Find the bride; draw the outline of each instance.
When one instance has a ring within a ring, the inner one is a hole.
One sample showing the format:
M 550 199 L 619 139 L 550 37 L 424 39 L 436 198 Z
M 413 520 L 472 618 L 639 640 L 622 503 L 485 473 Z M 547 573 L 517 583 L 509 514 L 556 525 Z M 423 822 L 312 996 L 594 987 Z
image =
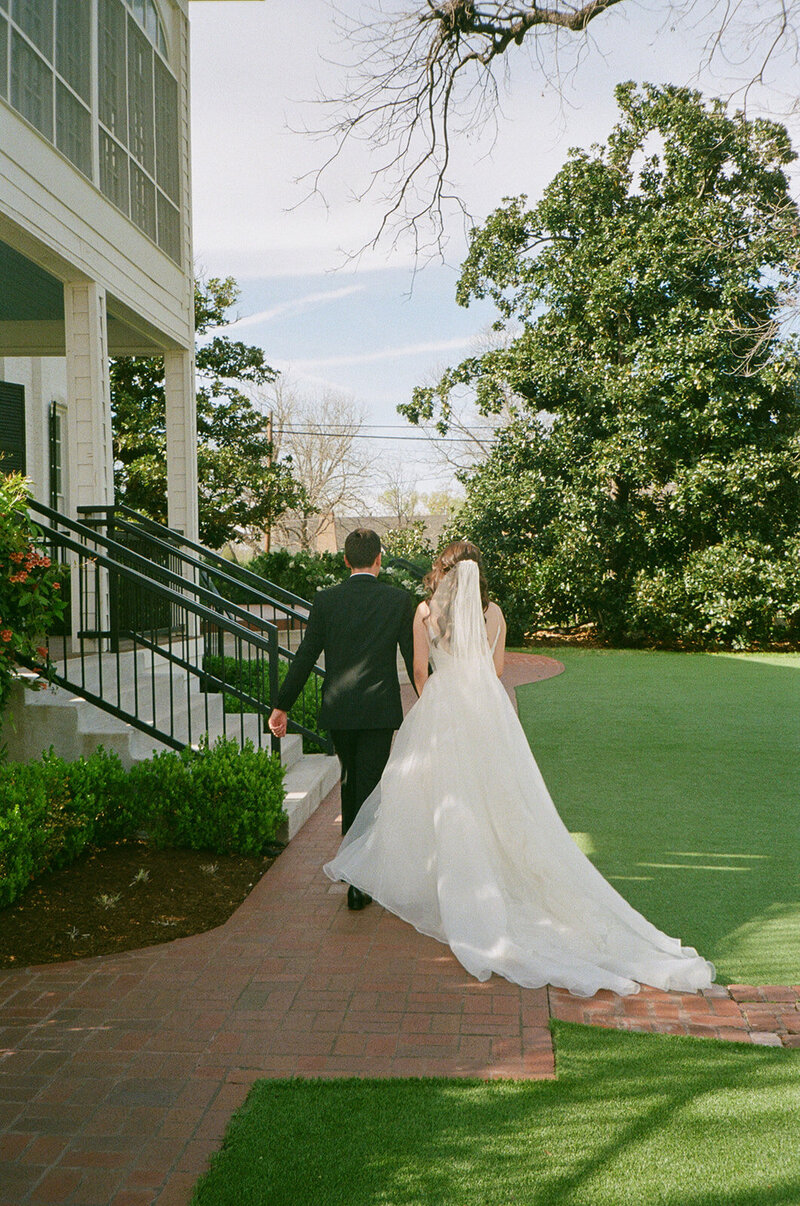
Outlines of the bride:
M 417 608 L 414 626 L 414 675 L 420 697 L 401 726 L 380 783 L 362 807 L 325 872 L 332 879 L 354 885 L 421 932 L 447 944 L 467 971 L 481 981 L 496 973 L 524 987 L 559 986 L 583 997 L 607 988 L 623 995 L 638 992 L 641 983 L 667 990 L 699 991 L 714 979 L 714 965 L 653 926 L 618 894 L 574 843 L 556 811 L 509 698 L 498 679 L 503 670 L 505 623 L 500 607 L 490 601 L 477 547 L 461 540 L 444 549 L 426 581 L 433 594 Z

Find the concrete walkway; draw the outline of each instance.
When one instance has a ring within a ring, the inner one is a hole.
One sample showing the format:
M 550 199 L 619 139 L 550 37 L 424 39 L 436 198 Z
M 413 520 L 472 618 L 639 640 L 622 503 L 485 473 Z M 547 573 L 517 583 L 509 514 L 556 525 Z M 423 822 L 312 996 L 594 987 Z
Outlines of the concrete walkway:
M 333 792 L 226 924 L 208 933 L 127 954 L 0 973 L 0 1206 L 54 1203 L 87 1206 L 185 1206 L 210 1154 L 219 1146 L 231 1113 L 244 1101 L 252 1081 L 266 1076 L 426 1076 L 544 1078 L 555 1075 L 548 1021 L 551 1015 L 594 1024 L 790 1045 L 800 1042 L 800 988 L 715 987 L 701 997 L 645 991 L 630 999 L 603 992 L 586 1002 L 559 990 L 523 990 L 497 977 L 482 985 L 469 978 L 447 949 L 374 906 L 360 913 L 347 912 L 344 886 L 330 884 L 320 869 L 339 844 L 338 790 Z M 508 688 L 561 671 L 552 659 L 512 654 L 504 680 Z

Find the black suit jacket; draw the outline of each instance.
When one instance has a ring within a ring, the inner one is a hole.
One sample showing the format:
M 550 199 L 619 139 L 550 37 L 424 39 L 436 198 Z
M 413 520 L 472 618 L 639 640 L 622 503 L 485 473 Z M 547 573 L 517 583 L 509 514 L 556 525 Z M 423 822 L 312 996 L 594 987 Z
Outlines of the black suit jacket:
M 337 585 L 319 592 L 312 606 L 304 637 L 277 696 L 276 708 L 287 712 L 298 697 L 309 674 L 324 651 L 325 669 L 319 724 L 323 729 L 397 729 L 402 722 L 403 715 L 397 670 L 397 651 L 398 645 L 413 684 L 413 633 L 414 601 L 406 591 L 379 581 L 372 574 L 357 574 Z

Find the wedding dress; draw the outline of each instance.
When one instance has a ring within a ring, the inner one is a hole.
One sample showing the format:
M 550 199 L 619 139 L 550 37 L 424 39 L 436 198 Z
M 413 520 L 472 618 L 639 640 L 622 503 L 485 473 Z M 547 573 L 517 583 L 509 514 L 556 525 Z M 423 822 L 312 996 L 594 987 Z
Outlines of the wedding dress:
M 465 559 L 446 575 L 430 602 L 430 658 L 434 671 L 396 736 L 392 752 L 379 785 L 364 804 L 325 872 L 331 879 L 352 884 L 423 933 L 446 943 L 467 971 L 481 981 L 496 973 L 524 987 L 561 986 L 582 997 L 606 988 L 623 995 L 638 992 L 641 983 L 667 990 L 697 991 L 711 985 L 715 968 L 693 949 L 659 931 L 620 896 L 575 844 L 557 813 L 511 703 L 496 674 L 486 633 L 476 563 Z

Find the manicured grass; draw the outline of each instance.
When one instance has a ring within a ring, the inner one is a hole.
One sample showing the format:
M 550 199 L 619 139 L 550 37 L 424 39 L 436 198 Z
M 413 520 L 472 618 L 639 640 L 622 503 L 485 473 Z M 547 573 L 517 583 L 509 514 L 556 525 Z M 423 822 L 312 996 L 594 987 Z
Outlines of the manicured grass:
M 558 1080 L 549 1082 L 486 1082 L 442 1080 L 260 1081 L 232 1122 L 222 1149 L 195 1191 L 194 1206 L 601 1206 L 796 1206 L 800 1199 L 800 1058 L 795 1052 L 697 1039 L 631 1034 L 555 1022 Z
M 800 984 L 800 655 L 724 655 L 556 649 L 543 650 L 565 663 L 564 675 L 518 689 L 520 717 L 559 812 L 580 845 L 614 886 L 658 927 L 692 945 L 716 964 L 721 983 Z

